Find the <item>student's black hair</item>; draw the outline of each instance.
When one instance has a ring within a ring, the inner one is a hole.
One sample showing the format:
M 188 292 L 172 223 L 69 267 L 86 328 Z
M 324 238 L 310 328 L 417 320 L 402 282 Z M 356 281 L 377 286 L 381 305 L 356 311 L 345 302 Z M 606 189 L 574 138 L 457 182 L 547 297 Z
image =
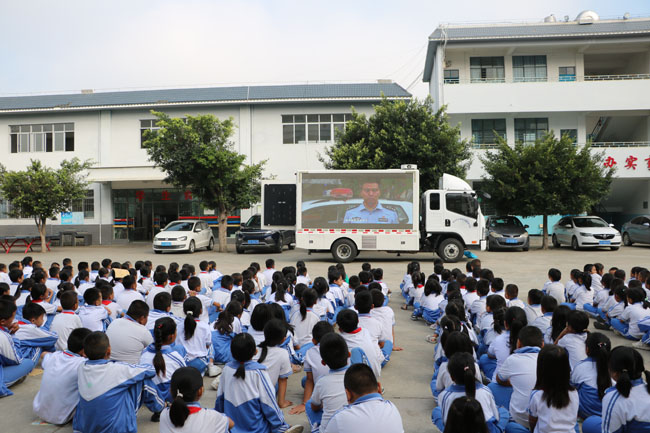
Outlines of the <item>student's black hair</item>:
M 642 288 L 643 286 L 643 282 L 635 279 L 636 280 L 630 280 L 628 283 L 628 289 L 638 288 Z M 32 276 L 31 278 L 33 278 L 33 273 Z
M 275 261 L 273 259 L 269 258 L 270 259 L 266 259 L 265 264 L 266 268 L 273 268 L 275 265 Z
M 171 295 L 172 301 L 176 302 L 180 302 L 184 301 L 185 297 L 187 296 L 186 293 L 185 289 L 181 286 L 177 285 L 173 287 L 171 291 Z
M 462 298 L 458 299 L 459 298 L 451 298 L 445 308 L 445 315 L 452 315 L 458 317 L 461 322 L 467 322 L 464 305 L 463 304 Z M 459 292 L 453 292 L 460 294 Z
M 198 320 L 202 312 L 202 304 L 200 300 L 193 296 L 186 299 L 183 304 L 183 311 L 186 315 L 184 322 L 184 336 L 185 340 L 191 339 L 194 335 L 196 327 L 196 320 Z
M 621 300 L 618 302 L 623 302 L 625 308 L 628 304 L 627 299 L 627 289 L 623 286 L 616 288 L 614 291 L 614 296 L 619 298 L 617 299 Z
M 75 328 L 69 335 L 67 341 L 67 348 L 70 352 L 74 353 L 79 354 L 84 348 L 83 344 L 85 339 L 92 331 L 86 328 Z
M 78 296 L 76 292 L 71 290 L 72 291 L 65 291 L 61 293 L 59 297 L 62 309 L 65 310 L 74 310 L 78 302 Z
M 167 284 L 168 280 L 168 275 L 166 272 L 162 271 L 163 272 L 158 272 L 154 274 L 154 282 L 158 285 L 163 286 Z
M 264 341 L 257 346 L 261 348 L 261 353 L 258 362 L 263 363 L 268 353 L 268 348 L 271 347 L 280 345 L 286 337 L 287 331 L 286 323 L 279 319 L 271 319 L 264 327 Z
M 199 391 L 203 386 L 203 379 L 200 372 L 196 369 L 192 367 L 181 367 L 173 373 L 170 384 L 170 389 L 171 395 L 174 399 L 169 410 L 169 416 L 171 421 L 174 426 L 179 428 L 183 427 L 190 413 L 187 403 L 191 403 L 197 400 Z
M 626 297 L 630 300 L 635 304 L 637 303 L 641 303 L 643 309 L 646 309 L 650 307 L 650 303 L 646 299 L 646 292 L 640 287 L 636 287 L 634 288 L 629 288 L 626 292 Z
M 317 345 L 326 334 L 335 332 L 333 326 L 329 322 L 325 321 L 319 321 L 313 326 L 312 331 L 312 338 L 316 341 Z
M 482 407 L 480 403 L 475 398 L 467 396 L 462 396 L 455 399 L 449 408 L 445 426 L 444 433 L 489 433 Z
M 46 313 L 43 307 L 37 303 L 30 302 L 32 303 L 26 303 L 23 308 L 22 313 L 23 318 L 28 321 L 34 319 L 38 318 Z
M 27 304 L 31 302 L 40 300 L 44 298 L 47 292 L 47 287 L 43 284 L 38 283 L 40 284 L 34 284 L 30 292 L 25 301 Z
M 112 260 L 107 258 L 104 258 L 101 263 L 102 267 L 107 268 L 112 265 Z
M 235 378 L 245 379 L 245 362 L 250 361 L 256 353 L 256 346 L 254 338 L 248 333 L 240 333 L 235 336 L 231 342 L 230 348 L 233 359 L 240 363 L 234 375 Z
M 554 342 L 566 326 L 569 313 L 572 311 L 569 306 L 563 305 L 559 305 L 555 310 L 552 317 L 551 322 L 551 340 Z
M 640 379 L 643 374 L 645 377 L 647 391 L 650 395 L 650 372 L 645 371 L 643 358 L 638 351 L 628 346 L 617 346 L 610 352 L 609 367 L 609 371 L 618 374 L 616 382 L 616 389 L 623 397 L 628 398 L 632 387 L 632 380 Z
M 323 336 L 320 341 L 320 349 L 319 349 L 322 360 L 331 370 L 341 369 L 347 365 L 349 354 L 349 350 L 347 344 L 343 338 L 338 334 L 332 332 Z
M 287 322 L 285 311 L 281 305 L 277 303 L 268 304 L 273 318 L 278 319 L 284 322 L 286 327 L 289 332 L 294 332 L 294 327 Z
M 46 276 L 45 272 L 41 269 L 36 269 L 31 273 L 31 278 L 37 283 L 44 283 L 45 281 Z
M 589 316 L 585 312 L 577 310 L 572 310 L 567 317 L 567 325 L 571 326 L 572 330 L 577 333 L 581 333 L 586 332 L 589 325 Z
M 328 283 L 330 284 L 334 284 L 334 282 L 338 280 L 341 276 L 340 272 L 335 268 L 328 271 Z
M 554 297 L 547 295 L 542 296 L 541 305 L 542 310 L 546 313 L 552 313 L 558 305 L 557 301 Z
M 198 277 L 194 276 L 193 276 L 188 279 L 188 289 L 191 291 L 199 292 L 201 289 L 201 281 Z
M 144 301 L 140 300 L 135 300 L 131 302 L 126 314 L 133 319 L 137 319 L 146 318 L 149 314 L 149 306 Z
M 234 317 L 238 317 L 242 314 L 243 310 L 243 306 L 242 305 L 239 301 L 235 300 L 231 300 L 226 307 L 226 311 Z
M 101 293 L 102 299 L 104 300 L 108 300 L 111 295 L 112 293 L 113 295 L 113 286 L 109 283 L 103 280 L 100 280 L 96 281 L 96 289 L 98 288 Z M 85 293 L 91 289 L 87 289 L 84 293 L 84 302 L 88 303 L 85 300 Z
M 440 344 L 442 344 L 443 350 L 446 358 L 449 359 L 456 353 L 465 352 L 473 356 L 473 346 L 469 337 L 464 333 L 457 331 L 453 331 L 451 332 L 444 332 L 440 339 Z
M 97 261 L 93 261 L 91 264 L 91 270 L 96 271 L 98 271 L 101 266 L 101 264 Z
M 220 334 L 224 335 L 229 334 L 233 332 L 233 327 L 234 317 L 227 309 L 220 312 L 218 318 L 215 322 L 213 326 L 215 330 L 217 330 Z
M 371 368 L 365 364 L 360 363 L 351 365 L 346 371 L 344 378 L 344 385 L 345 389 L 357 396 L 361 396 L 378 392 L 378 382 Z
M 358 328 L 358 315 L 354 310 L 350 309 L 346 309 L 340 311 L 337 315 L 336 322 L 339 328 L 343 332 L 350 333 Z
M 593 264 L 589 263 L 590 264 L 585 264 L 583 267 L 583 273 L 591 273 L 591 271 L 594 266 Z
M 9 291 L 10 293 L 10 287 L 7 283 L 3 282 L 1 282 L 0 285 L 0 296 L 5 295 L 10 296 Z
M 587 290 L 591 291 L 592 278 L 590 274 L 586 272 L 582 272 L 584 273 L 579 274 L 578 278 L 582 285 L 584 285 Z
M 368 314 L 373 307 L 372 296 L 369 290 L 365 290 L 355 294 L 355 308 L 359 314 Z
M 365 262 L 361 264 L 362 271 L 368 272 L 372 270 L 372 266 L 369 262 Z
M 481 297 L 488 295 L 490 292 L 490 283 L 488 280 L 484 279 L 479 279 L 477 282 L 476 290 L 478 295 Z
M 440 274 L 442 281 L 447 281 L 447 282 L 451 279 L 452 275 L 450 270 L 448 269 L 443 269 L 442 273 Z
M 462 327 L 460 320 L 458 317 L 451 315 L 444 315 L 440 320 L 440 326 L 442 333 L 449 333 L 455 331 L 461 331 Z
M 513 353 L 516 348 L 517 341 L 520 330 L 527 325 L 527 320 L 526 315 L 523 309 L 519 307 L 510 307 L 506 310 L 505 319 L 505 323 L 508 328 L 510 332 L 509 341 L 510 353 Z
M 280 302 L 285 301 L 285 296 L 287 292 L 288 288 L 288 286 L 287 282 L 283 279 L 276 282 L 272 283 L 272 289 L 274 294 L 274 298 L 273 298 L 276 302 Z
M 460 273 L 456 276 L 456 280 L 460 286 L 464 288 L 466 283 L 467 277 L 464 273 Z
M 267 322 L 273 318 L 273 314 L 270 305 L 264 303 L 260 303 L 256 305 L 251 314 L 250 322 L 253 329 L 257 331 L 263 331 L 264 328 Z
M 302 297 L 304 293 L 308 288 L 309 287 L 305 284 L 303 283 L 299 283 L 294 286 L 294 295 L 296 299 L 300 300 Z
M 603 271 L 604 269 L 604 265 L 601 263 L 597 262 L 592 265 L 596 268 L 597 273 L 599 273 Z
M 438 275 L 441 275 L 444 270 L 444 264 L 442 263 L 436 263 L 433 268 L 433 272 Z
M 312 287 L 317 293 L 319 297 L 321 297 L 325 295 L 329 289 L 329 286 L 326 279 L 322 277 L 316 277 L 313 282 Z
M 18 269 L 11 269 L 8 274 L 11 281 L 15 283 L 16 282 L 22 277 L 23 277 L 23 273 L 22 270 Z
M 467 292 L 475 292 L 476 290 L 477 284 L 477 280 L 472 277 L 468 277 L 470 278 L 466 278 L 465 283 L 465 287 Z
M 367 289 L 370 290 L 376 290 L 374 289 L 382 290 L 382 287 L 380 283 L 373 281 L 367 285 Z
M 34 281 L 30 278 L 25 278 L 18 286 L 13 296 L 14 300 L 16 300 L 20 298 L 22 290 L 23 291 L 29 291 L 31 294 L 31 291 L 34 285 Z
M 172 296 L 167 292 L 158 292 L 154 297 L 153 301 L 153 305 L 154 309 L 162 311 L 166 311 L 171 305 L 172 300 Z
M 359 275 L 351 275 L 349 278 L 348 284 L 350 289 L 353 290 L 362 284 L 361 283 L 361 282 L 358 276 Z
M 425 274 L 419 271 L 416 271 L 411 274 L 412 282 L 413 286 L 416 287 L 420 285 L 423 285 L 426 279 L 426 278 Z
M 370 290 L 370 292 L 372 299 L 374 308 L 378 308 L 382 307 L 385 301 L 385 297 L 382 291 L 377 289 L 373 289 L 375 290 Z
M 522 346 L 523 347 L 542 347 L 544 342 L 542 331 L 535 326 L 529 325 L 521 329 L 518 335 L 518 339 Z
M 90 360 L 95 360 L 104 359 L 107 353 L 110 344 L 109 340 L 107 336 L 104 332 L 99 331 L 95 331 L 90 333 L 83 341 L 84 355 Z
M 230 275 L 223 275 L 220 283 L 222 288 L 227 288 L 225 289 L 231 288 L 234 283 L 234 280 L 232 276 Z
M 491 310 L 493 317 L 493 322 L 492 326 L 494 331 L 498 334 L 501 334 L 505 329 L 505 315 L 507 308 L 504 306 Z M 503 299 L 500 295 L 491 295 L 496 296 Z
M 548 277 L 554 282 L 560 281 L 561 279 L 561 271 L 555 268 L 550 268 L 548 272 Z
M 599 397 L 602 400 L 607 389 L 613 385 L 609 373 L 609 360 L 611 348 L 611 341 L 607 336 L 599 332 L 590 332 L 585 343 L 586 349 L 588 356 L 595 360 L 596 364 L 597 378 L 597 389 Z
M 14 302 L 6 300 L 7 299 L 0 299 L 0 320 L 5 320 L 10 318 L 17 309 L 17 308 Z
M 300 298 L 300 309 L 301 321 L 305 320 L 307 316 L 307 308 L 311 308 L 318 300 L 318 296 L 317 292 L 313 289 L 307 289 L 302 292 L 302 296 Z
M 607 273 L 608 274 L 604 274 L 601 278 L 601 283 L 604 289 L 608 290 L 611 288 L 611 284 L 614 278 L 611 274 Z
M 511 298 L 509 299 L 515 298 L 518 296 L 519 290 L 517 285 L 513 284 L 507 284 L 505 288 L 505 293 Z
M 426 282 L 424 289 L 424 293 L 425 297 L 431 295 L 429 294 L 440 295 L 442 291 L 442 287 L 441 287 L 439 282 L 432 278 L 428 278 Z
M 536 305 L 541 303 L 541 300 L 544 295 L 544 294 L 541 290 L 537 289 L 532 289 L 530 290 L 529 290 L 527 295 L 528 299 L 528 303 L 532 305 Z
M 360 273 L 359 271 L 358 277 L 360 281 L 361 284 L 365 285 L 369 284 L 372 280 L 372 275 L 370 272 L 366 271 L 361 271 Z
M 624 269 L 616 269 L 616 270 L 614 273 L 614 277 L 622 280 L 625 281 L 626 277 L 626 271 L 625 273 Z
M 86 289 L 83 295 L 84 302 L 88 305 L 95 305 L 96 302 L 102 297 L 100 292 L 98 289 L 94 288 L 89 288 L 87 289 Z
M 548 407 L 554 407 L 560 410 L 570 404 L 570 400 L 569 391 L 575 389 L 570 385 L 571 368 L 568 353 L 562 346 L 552 345 L 546 345 L 540 350 L 537 360 L 537 379 L 534 388 L 543 391 L 542 397 Z
M 154 325 L 153 334 L 155 350 L 156 351 L 152 362 L 157 375 L 164 377 L 166 373 L 166 367 L 164 358 L 161 350 L 163 345 L 168 338 L 175 333 L 177 328 L 175 320 L 170 317 L 163 317 L 156 320 Z
M 168 274 L 169 278 L 169 282 L 172 283 L 179 284 L 181 281 L 181 277 L 179 272 L 175 271 L 170 271 Z
M 493 278 L 491 281 L 491 286 L 494 291 L 501 291 L 504 287 L 504 283 L 503 279 L 499 278 Z M 490 280 L 484 276 L 481 277 Z
M 459 385 L 464 385 L 466 395 L 470 397 L 475 397 L 476 389 L 476 380 L 475 359 L 471 353 L 463 352 L 456 352 L 449 360 L 447 366 L 448 371 L 453 381 Z

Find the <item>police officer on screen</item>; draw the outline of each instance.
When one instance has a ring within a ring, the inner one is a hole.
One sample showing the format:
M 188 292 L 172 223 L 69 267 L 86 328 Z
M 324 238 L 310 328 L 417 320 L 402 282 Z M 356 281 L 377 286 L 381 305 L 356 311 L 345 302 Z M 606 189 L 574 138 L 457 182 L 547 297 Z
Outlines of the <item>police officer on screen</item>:
M 344 217 L 343 223 L 358 224 L 398 224 L 398 217 L 395 211 L 382 207 L 378 200 L 381 194 L 378 180 L 367 180 L 362 183 L 361 192 L 362 204 L 354 208 L 347 210 Z

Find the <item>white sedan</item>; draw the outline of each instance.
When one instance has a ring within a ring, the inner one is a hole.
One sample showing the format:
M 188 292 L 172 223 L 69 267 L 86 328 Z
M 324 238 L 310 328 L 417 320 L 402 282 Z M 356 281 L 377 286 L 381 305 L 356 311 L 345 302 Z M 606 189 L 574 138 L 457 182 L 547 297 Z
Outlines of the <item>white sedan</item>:
M 213 250 L 215 241 L 212 231 L 208 224 L 202 221 L 190 220 L 181 220 L 171 222 L 160 232 L 154 237 L 153 246 L 154 252 L 158 254 L 164 251 L 185 251 L 192 253 L 198 248 L 204 247 L 208 250 Z
M 554 247 L 558 248 L 563 245 L 570 245 L 575 250 L 585 247 L 608 247 L 612 250 L 618 250 L 621 243 L 621 235 L 619 231 L 613 228 L 613 224 L 609 224 L 601 218 L 596 216 L 570 216 L 562 218 L 554 225 L 553 230 L 552 242 Z

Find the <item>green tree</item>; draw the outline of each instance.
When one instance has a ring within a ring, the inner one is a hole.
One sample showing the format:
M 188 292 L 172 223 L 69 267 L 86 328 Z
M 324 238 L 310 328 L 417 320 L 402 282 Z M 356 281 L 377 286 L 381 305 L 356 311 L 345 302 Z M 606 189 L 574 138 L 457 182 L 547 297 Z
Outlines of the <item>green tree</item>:
M 437 188 L 443 173 L 447 173 L 464 178 L 469 164 L 470 152 L 468 142 L 460 139 L 460 128 L 450 126 L 444 107 L 437 111 L 433 110 L 431 97 L 419 102 L 418 99 L 391 101 L 384 97 L 380 103 L 374 106 L 375 113 L 368 117 L 353 110 L 351 120 L 347 123 L 345 131 L 337 134 L 337 143 L 327 149 L 320 159 L 328 169 L 390 169 L 399 168 L 401 164 L 417 164 L 420 172 L 420 182 L 422 190 Z
M 494 151 L 488 151 L 480 159 L 484 166 L 485 172 L 481 189 L 491 195 L 491 201 L 495 206 L 498 213 L 526 216 L 543 215 L 543 249 L 548 249 L 548 215 L 563 214 L 576 214 L 588 211 L 605 197 L 609 192 L 614 170 L 606 168 L 603 163 L 604 154 L 592 152 L 590 145 L 579 147 L 574 144 L 572 138 L 566 135 L 558 139 L 551 133 L 530 145 L 518 143 L 511 147 L 503 139 L 499 139 L 498 146 Z
M 46 222 L 60 213 L 68 211 L 74 201 L 84 199 L 88 184 L 86 180 L 87 170 L 93 164 L 89 161 L 81 162 L 77 157 L 70 160 L 61 162 L 59 169 L 45 168 L 39 160 L 31 160 L 31 164 L 25 171 L 7 171 L 5 167 L 0 164 L 0 195 L 11 204 L 9 216 L 14 217 L 33 217 L 41 239 L 41 251 L 45 253 Z
M 166 174 L 165 181 L 175 186 L 190 190 L 194 196 L 200 199 L 205 207 L 215 209 L 218 213 L 220 251 L 226 251 L 227 217 L 230 212 L 250 207 L 260 199 L 260 182 L 265 161 L 258 164 L 244 165 L 246 157 L 236 152 L 233 145 L 229 140 L 233 132 L 234 126 L 232 119 L 221 120 L 210 114 L 188 116 L 184 119 L 170 117 L 164 113 L 151 111 L 158 118 L 157 125 L 160 129 L 156 131 L 149 131 L 145 137 L 144 145 L 152 162 Z

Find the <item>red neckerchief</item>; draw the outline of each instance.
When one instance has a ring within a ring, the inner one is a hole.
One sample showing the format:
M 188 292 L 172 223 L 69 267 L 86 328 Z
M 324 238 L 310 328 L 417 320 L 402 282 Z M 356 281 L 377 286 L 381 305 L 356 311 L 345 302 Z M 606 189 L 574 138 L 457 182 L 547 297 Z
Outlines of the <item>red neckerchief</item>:
M 355 334 L 359 333 L 362 329 L 363 328 L 359 327 L 355 330 L 350 332 L 350 334 Z
M 111 302 L 111 300 L 102 300 L 102 304 L 105 305 L 109 305 Z
M 32 300 L 33 303 L 40 303 L 44 300 L 38 299 L 40 300 Z
M 18 324 L 21 325 L 28 325 L 29 323 L 21 321 L 18 321 Z
M 191 406 L 187 405 L 190 414 L 193 414 L 198 412 L 202 410 L 202 408 L 201 407 Z
M 76 314 L 72 311 L 62 311 L 62 314 L 69 314 L 73 315 Z

